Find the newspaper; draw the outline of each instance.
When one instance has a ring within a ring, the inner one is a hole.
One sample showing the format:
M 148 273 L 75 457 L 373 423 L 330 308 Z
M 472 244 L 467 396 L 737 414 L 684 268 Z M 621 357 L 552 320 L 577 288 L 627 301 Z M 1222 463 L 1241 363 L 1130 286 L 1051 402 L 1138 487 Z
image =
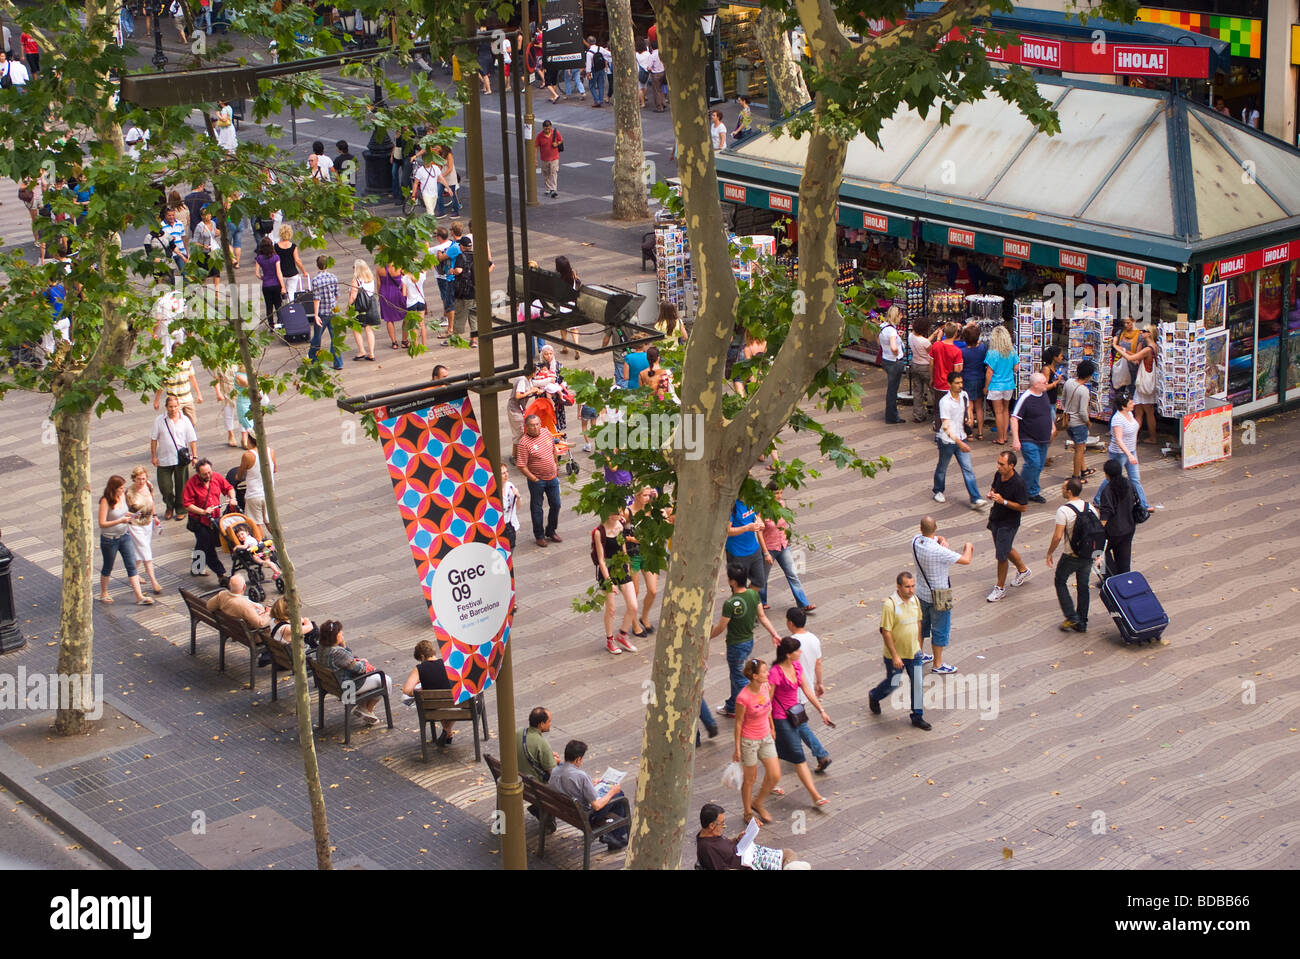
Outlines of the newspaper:
M 756 849 L 755 841 L 759 831 L 759 822 L 756 815 L 748 824 L 745 832 L 737 845 L 736 850 L 741 859 L 742 864 L 747 867 L 752 867 Z
M 626 775 L 626 772 L 617 770 L 610 767 L 603 773 L 598 781 L 594 784 L 596 792 L 597 799 L 602 798 L 609 793 L 614 786 L 620 784 Z

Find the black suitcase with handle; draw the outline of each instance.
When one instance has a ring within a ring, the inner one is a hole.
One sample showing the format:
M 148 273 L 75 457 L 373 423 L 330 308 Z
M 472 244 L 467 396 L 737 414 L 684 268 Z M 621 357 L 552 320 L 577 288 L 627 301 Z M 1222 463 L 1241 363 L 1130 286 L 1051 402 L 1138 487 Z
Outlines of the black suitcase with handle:
M 287 343 L 300 343 L 309 341 L 311 333 L 310 315 L 307 308 L 303 303 L 296 302 L 281 306 L 277 312 L 277 321 L 281 328 L 281 334 Z

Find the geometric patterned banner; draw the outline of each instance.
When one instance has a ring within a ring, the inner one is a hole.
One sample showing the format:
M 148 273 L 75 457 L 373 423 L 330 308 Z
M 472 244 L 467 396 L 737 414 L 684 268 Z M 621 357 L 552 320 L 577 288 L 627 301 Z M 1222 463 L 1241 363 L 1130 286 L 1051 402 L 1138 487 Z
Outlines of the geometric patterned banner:
M 1229 54 L 1234 57 L 1260 59 L 1262 54 L 1263 21 L 1259 19 L 1188 11 L 1144 7 L 1139 9 L 1137 16 L 1138 21 L 1159 23 L 1218 39 L 1229 44 Z
M 490 466 L 468 394 L 428 408 L 378 421 L 378 431 L 435 634 L 435 641 L 452 683 L 456 702 L 463 702 L 489 687 L 498 673 L 508 639 L 514 600 L 512 558 L 503 531 L 504 520 L 498 481 Z

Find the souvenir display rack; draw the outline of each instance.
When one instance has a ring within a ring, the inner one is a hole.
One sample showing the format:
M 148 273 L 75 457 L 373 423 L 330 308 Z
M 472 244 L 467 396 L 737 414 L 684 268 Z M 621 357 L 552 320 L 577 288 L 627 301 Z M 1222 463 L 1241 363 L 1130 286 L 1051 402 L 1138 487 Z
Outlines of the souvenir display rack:
M 1206 333 L 1202 320 L 1179 320 L 1160 324 L 1160 341 L 1156 365 L 1157 387 L 1157 410 L 1161 416 L 1180 418 L 1189 413 L 1198 412 L 1205 408 L 1206 350 Z

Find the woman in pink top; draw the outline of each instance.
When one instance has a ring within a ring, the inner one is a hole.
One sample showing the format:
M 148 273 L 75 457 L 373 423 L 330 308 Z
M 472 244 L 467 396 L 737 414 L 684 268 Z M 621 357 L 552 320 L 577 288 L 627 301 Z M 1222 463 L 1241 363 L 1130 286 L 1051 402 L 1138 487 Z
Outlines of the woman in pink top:
M 819 794 L 816 788 L 803 751 L 798 726 L 791 715 L 805 709 L 798 702 L 798 694 L 801 688 L 809 704 L 818 711 L 824 724 L 834 726 L 805 679 L 800 659 L 801 653 L 799 640 L 792 636 L 785 636 L 778 642 L 776 660 L 768 675 L 772 690 L 772 719 L 777 754 L 779 758 L 794 765 L 799 779 L 812 797 L 814 806 L 821 807 L 830 801 Z
M 749 685 L 737 693 L 736 702 L 734 762 L 741 762 L 744 768 L 741 795 L 746 823 L 756 814 L 762 823 L 771 823 L 772 819 L 763 808 L 763 801 L 779 781 L 780 771 L 774 739 L 771 688 L 768 683 L 769 668 L 762 660 L 752 659 L 744 665 L 743 674 L 749 681 Z M 759 761 L 764 766 L 764 777 L 757 797 L 750 801 Z
M 809 601 L 794 566 L 792 557 L 787 549 L 788 543 L 785 520 L 781 517 L 775 520 L 764 518 L 763 543 L 772 559 L 783 571 L 796 602 L 804 612 L 812 612 L 817 607 Z M 774 481 L 768 485 L 768 489 L 773 491 L 777 503 L 784 508 L 783 494 Z M 769 608 L 767 593 L 768 582 L 765 580 L 760 589 L 760 600 L 765 610 Z

